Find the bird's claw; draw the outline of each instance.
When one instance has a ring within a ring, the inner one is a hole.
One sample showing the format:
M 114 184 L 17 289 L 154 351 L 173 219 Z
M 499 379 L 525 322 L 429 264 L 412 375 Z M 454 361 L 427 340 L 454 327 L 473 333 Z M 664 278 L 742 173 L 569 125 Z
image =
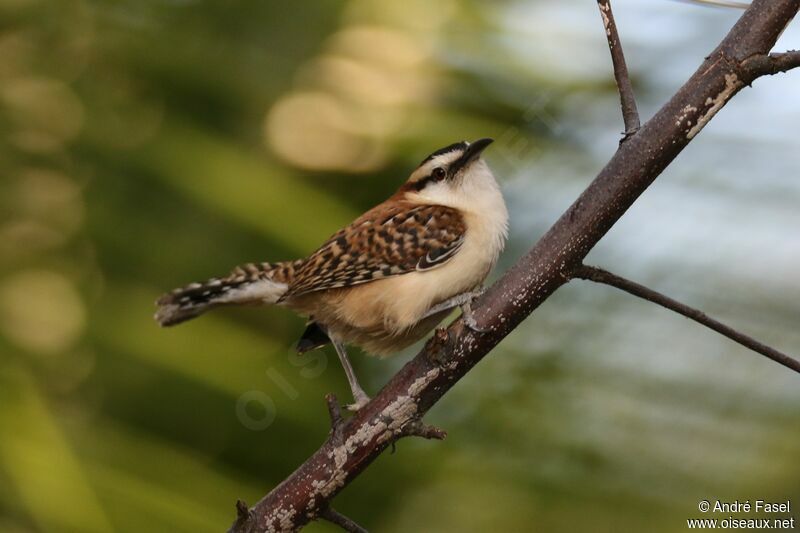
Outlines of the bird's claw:
M 482 327 L 478 326 L 474 317 L 471 313 L 463 315 L 465 325 L 471 330 L 477 333 L 485 333 L 491 330 L 490 328 Z
M 471 307 L 473 301 L 485 292 L 485 288 L 482 287 L 475 291 L 474 291 L 470 300 L 461 306 L 463 320 L 466 326 L 471 330 L 477 333 L 485 333 L 491 330 L 488 328 L 478 326 L 473 314 Z
M 352 412 L 357 412 L 371 401 L 370 397 L 362 391 L 358 391 L 354 393 L 354 403 L 346 405 L 346 409 Z

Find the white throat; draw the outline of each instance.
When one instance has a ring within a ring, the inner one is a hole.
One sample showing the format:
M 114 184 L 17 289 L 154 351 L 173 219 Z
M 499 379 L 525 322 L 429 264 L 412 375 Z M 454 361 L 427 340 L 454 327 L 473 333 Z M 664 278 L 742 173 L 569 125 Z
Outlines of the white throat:
M 467 221 L 468 233 L 473 234 L 467 238 L 476 237 L 489 247 L 489 251 L 495 259 L 503 249 L 508 229 L 508 212 L 499 186 L 485 161 L 479 159 L 470 165 L 463 176 L 457 177 L 455 182 L 445 181 L 430 184 L 421 191 L 407 193 L 406 198 L 417 203 L 440 205 L 451 207 L 460 211 Z

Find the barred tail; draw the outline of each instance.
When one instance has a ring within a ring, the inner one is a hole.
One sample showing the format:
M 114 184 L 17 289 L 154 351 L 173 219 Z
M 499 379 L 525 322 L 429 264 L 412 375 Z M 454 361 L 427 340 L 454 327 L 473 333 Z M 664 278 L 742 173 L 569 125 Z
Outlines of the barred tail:
M 214 307 L 225 305 L 260 304 L 275 304 L 286 291 L 295 271 L 302 261 L 288 261 L 279 263 L 250 263 L 237 267 L 225 278 L 213 278 L 203 283 L 194 283 L 161 296 L 156 302 L 157 308 L 154 318 L 162 326 L 172 326 L 196 317 Z

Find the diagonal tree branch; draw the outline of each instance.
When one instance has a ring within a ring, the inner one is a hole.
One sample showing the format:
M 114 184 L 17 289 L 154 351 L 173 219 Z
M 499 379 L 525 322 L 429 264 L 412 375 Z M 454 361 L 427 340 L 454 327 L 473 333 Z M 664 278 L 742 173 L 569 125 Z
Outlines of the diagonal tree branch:
M 738 343 L 779 363 L 796 372 L 800 373 L 800 362 L 792 357 L 766 345 L 708 316 L 702 312 L 642 285 L 596 267 L 582 265 L 572 271 L 572 277 L 608 285 L 676 312 L 709 328 Z
M 619 93 L 625 130 L 622 142 L 626 140 L 640 129 L 640 121 L 632 85 L 630 80 L 624 55 L 610 3 L 610 0 L 597 0 L 598 5 L 603 22 L 611 55 L 615 79 Z
M 762 74 L 743 65 L 748 58 L 769 53 L 780 33 L 800 9 L 798 0 L 754 0 L 725 38 L 678 91 L 637 133 L 621 144 L 615 154 L 589 186 L 528 253 L 475 302 L 473 311 L 482 333 L 465 328 L 461 319 L 435 334 L 419 354 L 406 364 L 369 403 L 343 424 L 337 438 L 331 433 L 322 446 L 295 471 L 234 523 L 231 532 L 293 531 L 318 518 L 332 499 L 389 446 L 407 433 L 405 427 L 416 423 L 448 390 L 557 289 L 571 278 L 571 271 L 580 266 L 588 253 L 664 169 L 735 94 Z

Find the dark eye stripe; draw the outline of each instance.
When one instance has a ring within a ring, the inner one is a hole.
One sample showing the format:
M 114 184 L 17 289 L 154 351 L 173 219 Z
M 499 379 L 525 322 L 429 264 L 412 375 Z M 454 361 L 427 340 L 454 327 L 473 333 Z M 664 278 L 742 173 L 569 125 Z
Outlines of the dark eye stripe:
M 411 184 L 416 191 L 420 191 L 426 187 L 430 183 L 436 181 L 433 175 L 429 175 Z
M 412 184 L 412 188 L 418 191 L 423 189 L 429 183 L 443 180 L 447 175 L 447 171 L 441 167 L 437 167 L 427 176 L 418 180 Z

